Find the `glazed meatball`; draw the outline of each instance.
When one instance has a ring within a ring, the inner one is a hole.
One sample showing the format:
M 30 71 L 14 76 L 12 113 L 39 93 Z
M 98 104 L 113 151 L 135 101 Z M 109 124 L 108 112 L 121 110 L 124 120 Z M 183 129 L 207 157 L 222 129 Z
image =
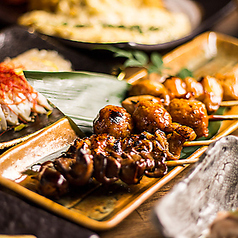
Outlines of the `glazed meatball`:
M 198 137 L 204 136 L 208 136 L 208 122 L 209 122 L 206 108 L 204 104 L 202 102 L 194 100 L 180 99 L 173 99 L 170 103 L 169 107 L 167 109 L 171 116 L 174 123 L 175 122 L 182 124 L 180 125 L 185 125 L 189 127 L 193 128 Z
M 127 112 L 125 108 L 118 106 L 110 105 L 108 105 L 103 108 L 100 111 L 98 115 L 95 119 L 93 123 L 93 127 L 95 135 L 96 134 L 101 134 L 106 133 L 117 138 L 121 138 L 129 136 L 133 132 L 134 124 L 133 126 L 133 121 L 131 115 Z
M 159 129 L 163 131 L 167 129 L 170 125 L 172 123 L 172 119 L 170 115 L 167 111 L 160 103 L 152 101 L 145 100 L 138 103 L 132 116 L 134 120 L 136 128 L 139 132 L 147 131 L 151 133 L 154 133 Z

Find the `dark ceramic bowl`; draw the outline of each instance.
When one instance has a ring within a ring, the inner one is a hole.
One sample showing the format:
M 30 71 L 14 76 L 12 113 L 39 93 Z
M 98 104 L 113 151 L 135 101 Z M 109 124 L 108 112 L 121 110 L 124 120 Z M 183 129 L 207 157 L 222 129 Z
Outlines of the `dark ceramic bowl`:
M 188 15 L 192 25 L 192 31 L 186 36 L 177 40 L 172 41 L 160 44 L 146 45 L 148 44 L 139 44 L 135 42 L 123 42 L 99 44 L 97 43 L 89 43 L 60 38 L 55 38 L 68 45 L 79 48 L 90 49 L 94 48 L 97 46 L 114 46 L 119 48 L 130 49 L 134 49 L 146 51 L 152 51 L 157 50 L 162 51 L 169 50 L 190 40 L 197 35 L 203 32 L 208 30 L 216 23 L 224 17 L 230 14 L 236 7 L 235 1 L 231 0 L 198 0 L 194 1 L 188 0 L 165 0 L 165 4 L 169 6 L 167 7 L 172 10 L 181 11 Z M 0 24 L 6 25 L 13 24 L 17 23 L 17 18 L 26 11 L 26 5 L 18 6 L 10 6 L 0 2 Z

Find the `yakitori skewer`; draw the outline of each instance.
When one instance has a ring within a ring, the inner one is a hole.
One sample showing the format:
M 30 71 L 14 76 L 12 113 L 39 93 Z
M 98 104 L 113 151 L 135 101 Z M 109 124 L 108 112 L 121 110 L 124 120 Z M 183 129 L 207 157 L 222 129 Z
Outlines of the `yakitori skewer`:
M 143 68 L 131 73 L 128 73 L 125 71 L 121 74 L 118 76 L 119 81 L 120 80 L 124 79 L 125 80 L 130 84 L 132 85 L 138 82 L 139 80 L 147 78 L 150 79 L 155 77 L 151 77 L 152 74 L 149 75 L 147 70 L 144 68 Z M 238 100 L 225 100 L 227 101 L 222 101 L 219 106 L 224 107 L 238 106 Z M 165 74 L 163 77 L 158 75 L 156 81 L 157 81 L 159 77 L 161 77 L 164 79 L 158 81 L 163 82 L 166 77 L 168 77 L 168 75 L 166 76 Z
M 236 130 L 237 128 L 238 130 L 238 122 L 234 122 L 231 126 L 224 131 L 219 133 L 218 135 L 213 138 L 209 140 L 193 141 L 189 141 L 184 143 L 183 145 L 184 147 L 197 146 L 207 146 L 219 139 L 230 134 Z

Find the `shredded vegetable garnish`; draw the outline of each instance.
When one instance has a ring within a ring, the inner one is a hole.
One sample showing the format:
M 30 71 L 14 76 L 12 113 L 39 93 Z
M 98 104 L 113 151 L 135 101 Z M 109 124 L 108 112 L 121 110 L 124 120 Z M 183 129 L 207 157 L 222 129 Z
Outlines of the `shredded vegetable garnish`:
M 26 100 L 32 101 L 35 105 L 37 102 L 37 93 L 30 84 L 29 84 L 24 76 L 23 72 L 13 68 L 8 65 L 4 63 L 0 63 L 0 96 L 1 100 L 6 98 L 6 96 L 12 96 L 12 103 L 14 103 L 14 97 L 20 97 L 18 98 L 22 100 L 15 102 L 18 104 Z
M 24 75 L 23 71 L 19 68 L 15 68 L 12 64 L 0 63 L 0 119 L 0 131 L 6 130 L 8 125 L 14 126 L 19 124 L 19 120 L 24 123 L 28 122 L 32 120 L 31 113 L 33 112 L 46 114 L 48 110 L 52 110 L 52 108 L 49 104 L 46 98 L 35 90 L 28 82 Z
M 22 123 L 21 124 L 15 127 L 14 126 L 14 131 L 19 131 L 26 127 L 26 125 Z

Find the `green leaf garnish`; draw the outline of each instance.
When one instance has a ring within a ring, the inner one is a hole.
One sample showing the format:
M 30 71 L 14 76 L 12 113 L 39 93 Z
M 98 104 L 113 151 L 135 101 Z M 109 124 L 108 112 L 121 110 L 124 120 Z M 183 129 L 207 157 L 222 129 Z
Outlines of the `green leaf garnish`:
M 162 57 L 159 53 L 155 52 L 154 52 L 152 53 L 151 54 L 151 60 L 152 64 L 159 68 L 161 68 L 163 66 L 163 62 Z
M 133 54 L 134 58 L 139 62 L 140 62 L 142 66 L 144 66 L 148 64 L 149 62 L 149 58 L 147 54 L 143 52 L 139 51 L 135 51 Z
M 124 62 L 124 67 L 141 67 L 144 65 L 142 63 L 137 60 L 133 58 L 132 59 L 130 58 L 128 59 Z
M 126 58 L 123 65 L 123 66 L 119 68 L 123 71 L 125 68 L 130 67 L 141 67 L 146 68 L 149 74 L 153 73 L 157 73 L 161 75 L 163 70 L 165 69 L 169 69 L 170 68 L 164 66 L 163 57 L 157 52 L 152 52 L 149 57 L 145 52 L 136 50 L 134 51 L 125 50 L 121 49 L 111 46 L 100 46 L 93 48 L 96 49 L 108 50 L 114 53 L 113 57 L 119 57 Z M 193 78 L 193 75 L 191 71 L 186 68 L 182 68 L 177 75 L 179 77 L 183 79 L 189 76 Z
M 150 58 L 145 52 L 136 50 L 137 51 L 129 51 L 110 46 L 105 46 L 107 47 L 97 47 L 94 49 L 101 49 L 108 50 L 114 53 L 113 57 L 121 57 L 126 58 L 122 67 L 122 69 L 124 69 L 128 67 L 143 67 L 147 69 L 149 74 L 150 73 L 154 72 L 161 73 L 162 69 L 165 69 L 163 62 L 162 56 L 158 53 L 156 52 L 152 52 L 150 56 Z
M 133 58 L 133 54 L 131 52 L 121 51 L 117 51 L 119 52 L 115 52 L 114 57 L 124 57 L 129 59 Z
M 187 77 L 193 77 L 193 73 L 191 71 L 186 68 L 182 68 L 177 75 L 179 77 L 183 79 Z
M 52 110 L 49 110 L 47 113 L 48 118 L 52 113 Z
M 14 131 L 19 131 L 26 127 L 26 125 L 22 123 L 18 125 L 19 126 L 14 127 Z

